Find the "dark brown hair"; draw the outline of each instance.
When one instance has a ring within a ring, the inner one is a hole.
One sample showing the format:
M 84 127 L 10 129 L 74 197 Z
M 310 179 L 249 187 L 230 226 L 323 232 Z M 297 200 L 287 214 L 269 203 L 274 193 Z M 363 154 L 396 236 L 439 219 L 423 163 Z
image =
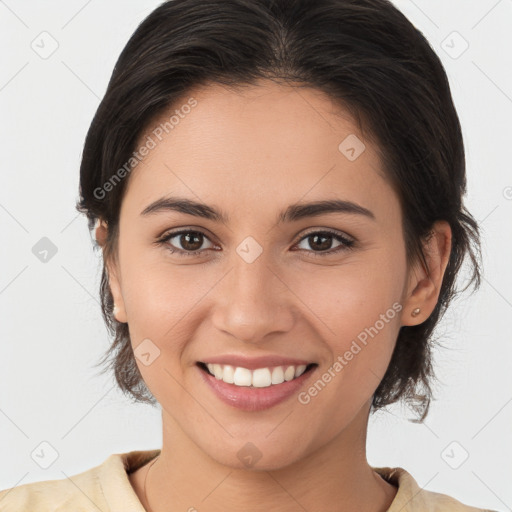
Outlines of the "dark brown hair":
M 116 253 L 120 206 L 128 179 L 125 163 L 131 161 L 138 139 L 152 120 L 176 104 L 194 87 L 216 83 L 235 88 L 265 79 L 315 88 L 327 94 L 354 117 L 361 133 L 378 147 L 386 177 L 390 180 L 400 199 L 408 265 L 420 260 L 428 270 L 422 247 L 436 220 L 446 220 L 452 228 L 452 250 L 437 304 L 429 318 L 419 325 L 402 327 L 388 368 L 373 397 L 372 411 L 402 399 L 416 411 L 422 421 L 426 417 L 432 396 L 431 381 L 434 377 L 432 361 L 434 330 L 452 299 L 461 292 L 456 286 L 456 279 L 465 257 L 469 255 L 470 271 L 465 291 L 472 282 L 478 288 L 481 278 L 480 242 L 478 225 L 462 203 L 466 188 L 464 145 L 460 125 L 442 63 L 425 38 L 389 0 L 172 0 L 162 4 L 141 23 L 124 48 L 116 64 L 105 95 L 98 108 L 86 137 L 80 171 L 80 197 L 76 208 L 87 215 L 91 231 L 97 218 L 105 219 L 109 229 L 103 256 L 105 260 Z M 129 338 L 128 324 L 118 323 L 112 316 L 113 301 L 104 264 L 100 290 L 103 316 L 113 340 L 100 364 L 110 358 L 109 365 L 121 390 L 137 401 L 157 403 L 139 373 Z

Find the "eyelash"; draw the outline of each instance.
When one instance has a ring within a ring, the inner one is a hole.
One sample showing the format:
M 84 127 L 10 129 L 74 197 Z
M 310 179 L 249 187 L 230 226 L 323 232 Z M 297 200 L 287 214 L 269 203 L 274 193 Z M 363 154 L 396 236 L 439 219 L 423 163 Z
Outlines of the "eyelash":
M 312 253 L 313 257 L 324 257 L 328 255 L 336 254 L 343 251 L 354 249 L 356 243 L 355 240 L 345 237 L 337 232 L 327 229 L 323 230 L 309 232 L 296 242 L 296 245 L 314 235 L 326 235 L 331 236 L 337 241 L 343 244 L 334 250 L 322 251 L 305 251 Z M 206 234 L 198 230 L 187 229 L 168 233 L 155 242 L 160 245 L 165 245 L 171 254 L 176 254 L 180 257 L 192 257 L 200 255 L 208 249 L 189 251 L 173 248 L 167 243 L 171 239 L 177 236 L 185 234 L 199 234 L 209 240 Z

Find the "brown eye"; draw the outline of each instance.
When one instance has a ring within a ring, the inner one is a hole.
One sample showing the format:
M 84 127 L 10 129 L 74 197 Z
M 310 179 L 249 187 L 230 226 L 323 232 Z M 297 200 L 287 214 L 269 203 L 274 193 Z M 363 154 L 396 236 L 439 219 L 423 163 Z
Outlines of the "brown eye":
M 179 242 L 185 250 L 189 251 L 195 251 L 199 250 L 202 244 L 203 240 L 203 235 L 199 233 L 195 232 L 191 232 L 179 235 Z
M 318 231 L 309 233 L 300 240 L 299 244 L 305 242 L 306 247 L 302 247 L 301 250 L 305 250 L 312 253 L 316 256 L 330 255 L 341 251 L 350 249 L 354 246 L 355 241 L 335 232 L 327 231 Z M 332 248 L 333 240 L 339 242 L 339 246 L 335 246 L 334 250 L 328 250 Z
M 169 233 L 159 240 L 159 243 L 164 244 L 167 246 L 171 253 L 177 253 L 184 256 L 196 256 L 203 253 L 206 249 L 202 248 L 205 240 L 209 240 L 205 234 L 199 231 L 189 230 L 181 230 L 183 231 Z M 214 246 L 210 241 L 210 248 Z
M 309 241 L 309 246 L 314 250 L 327 250 L 331 248 L 332 242 L 334 237 L 332 235 L 314 234 L 310 235 L 305 239 Z

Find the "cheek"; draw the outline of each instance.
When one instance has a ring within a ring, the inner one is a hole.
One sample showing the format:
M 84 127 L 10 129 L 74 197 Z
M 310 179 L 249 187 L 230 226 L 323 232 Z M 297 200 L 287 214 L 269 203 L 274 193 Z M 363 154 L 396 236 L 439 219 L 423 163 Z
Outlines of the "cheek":
M 405 275 L 399 254 L 386 257 L 383 251 L 376 251 L 371 255 L 360 257 L 352 257 L 338 266 L 320 268 L 300 273 L 300 277 L 290 278 L 294 280 L 293 290 L 311 310 L 310 318 L 327 338 L 337 340 L 341 350 L 347 340 L 357 337 L 359 333 L 372 326 L 384 315 L 397 322 L 396 308 L 401 298 Z
M 146 338 L 154 341 L 161 350 L 170 350 L 175 355 L 180 354 L 193 334 L 193 330 L 199 325 L 202 308 L 201 301 L 213 289 L 220 276 L 205 266 L 200 271 L 197 265 L 176 265 L 166 259 L 165 250 L 136 250 L 127 251 L 123 263 L 123 295 L 129 323 L 131 341 L 134 348 Z
M 370 400 L 385 373 L 390 361 L 400 326 L 400 305 L 401 276 L 393 273 L 393 266 L 380 263 L 378 271 L 367 266 L 340 268 L 331 271 L 320 280 L 310 275 L 302 281 L 300 292 L 303 299 L 315 314 L 313 322 L 324 350 L 329 356 L 315 377 L 301 393 L 298 398 L 304 413 L 312 424 L 310 428 L 322 431 L 327 438 L 334 436 L 351 421 L 364 404 Z M 324 420 L 327 414 L 330 421 Z
M 201 274 L 204 279 L 198 279 L 198 274 L 190 271 L 194 266 L 176 268 L 166 263 L 146 261 L 133 255 L 125 261 L 123 279 L 123 294 L 128 320 L 130 338 L 137 365 L 144 381 L 160 404 L 164 405 L 172 410 L 172 404 L 179 403 L 184 399 L 182 389 L 178 382 L 182 382 L 184 369 L 182 365 L 187 349 L 189 341 L 194 338 L 197 327 L 200 323 L 201 299 L 215 283 L 214 278 Z
M 375 262 L 371 257 L 357 263 L 355 259 L 349 264 L 329 269 L 324 269 L 316 275 L 309 273 L 300 280 L 296 280 L 296 293 L 314 314 L 307 313 L 310 323 L 314 325 L 319 336 L 330 359 L 326 362 L 324 371 L 336 363 L 335 367 L 325 375 L 323 381 L 330 383 L 326 386 L 331 390 L 324 393 L 327 401 L 361 404 L 372 395 L 389 364 L 400 326 L 401 292 L 405 276 L 398 254 L 396 260 L 375 254 Z

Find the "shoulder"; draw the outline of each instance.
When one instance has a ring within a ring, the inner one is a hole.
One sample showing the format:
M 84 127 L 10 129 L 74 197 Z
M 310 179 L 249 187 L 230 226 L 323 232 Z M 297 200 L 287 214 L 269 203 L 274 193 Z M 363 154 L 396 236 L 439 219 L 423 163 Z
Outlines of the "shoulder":
M 77 512 L 81 512 L 93 510 L 108 510 L 98 478 L 98 466 L 76 475 L 61 479 L 39 481 L 20 485 L 0 491 L 0 511 L 5 512 L 31 511 L 36 512 L 63 511 L 70 507 Z
M 128 512 L 142 512 L 143 509 L 129 481 L 127 471 L 132 471 L 159 452 L 157 449 L 148 451 L 135 451 L 111 455 L 100 464 L 83 472 L 61 479 L 40 481 L 19 485 L 6 489 L 0 490 L 0 511 L 5 512 L 70 512 L 85 512 L 103 510 L 122 510 Z
M 393 468 L 387 467 L 373 467 L 372 469 L 390 483 L 398 487 L 396 496 L 387 512 L 418 512 L 427 510 L 430 512 L 497 512 L 492 510 L 477 508 L 466 504 L 448 495 L 432 491 L 428 491 L 421 488 L 411 474 L 407 472 L 404 468 L 398 467 Z

